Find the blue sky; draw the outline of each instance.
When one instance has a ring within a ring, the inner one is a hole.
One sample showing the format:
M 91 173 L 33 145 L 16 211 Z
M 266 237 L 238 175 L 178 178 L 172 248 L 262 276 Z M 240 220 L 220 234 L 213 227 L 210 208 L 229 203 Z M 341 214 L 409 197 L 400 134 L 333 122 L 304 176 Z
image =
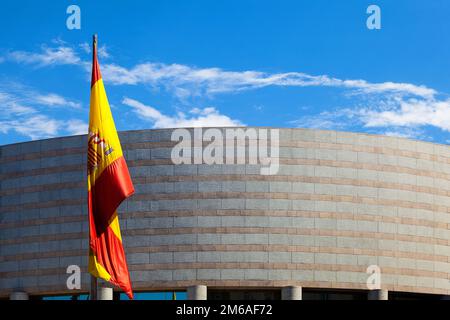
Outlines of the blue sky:
M 317 128 L 394 135 L 442 143 L 450 142 L 450 41 L 448 41 L 450 2 L 445 0 L 427 1 L 423 0 L 371 1 L 355 0 L 277 1 L 68 1 L 2 1 L 0 15 L 0 145 L 43 138 L 85 133 L 87 129 L 90 87 L 91 39 L 93 32 L 99 35 L 100 65 L 118 130 L 187 126 L 219 126 L 238 125 Z M 369 30 L 366 26 L 366 9 L 371 3 L 381 7 L 381 30 Z M 70 30 L 66 28 L 67 6 L 77 4 L 81 10 L 81 30 Z

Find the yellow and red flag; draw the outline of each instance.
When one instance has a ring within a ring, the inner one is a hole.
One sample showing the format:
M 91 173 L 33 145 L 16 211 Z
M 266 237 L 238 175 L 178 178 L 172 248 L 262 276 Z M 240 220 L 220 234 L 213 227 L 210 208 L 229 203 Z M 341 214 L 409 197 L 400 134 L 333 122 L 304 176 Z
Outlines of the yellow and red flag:
M 88 177 L 88 198 L 90 249 L 89 254 L 89 271 L 94 277 L 101 278 L 119 287 L 132 299 L 133 295 L 130 278 L 122 241 L 117 212 L 117 208 L 122 201 L 134 193 L 134 189 L 122 151 L 121 146 L 109 105 L 100 71 L 97 55 L 97 41 L 94 35 L 92 75 L 91 88 L 87 161 Z

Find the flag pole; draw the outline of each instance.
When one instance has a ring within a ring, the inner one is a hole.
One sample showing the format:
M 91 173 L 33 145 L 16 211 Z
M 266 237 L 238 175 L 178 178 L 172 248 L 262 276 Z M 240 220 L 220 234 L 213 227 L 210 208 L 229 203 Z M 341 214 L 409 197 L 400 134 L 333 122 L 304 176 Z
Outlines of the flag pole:
M 98 53 L 96 52 L 97 50 L 97 42 L 98 38 L 97 34 L 94 34 L 93 37 L 93 49 L 92 47 L 93 52 L 93 56 L 94 56 Z
M 97 278 L 92 275 L 91 276 L 90 275 L 91 279 L 90 297 L 90 300 L 97 300 Z
M 91 289 L 92 299 L 102 300 L 110 297 L 111 290 L 107 290 L 108 294 L 104 295 L 103 280 L 112 284 L 117 284 L 132 300 L 133 296 L 131 281 L 119 227 L 116 207 L 135 192 L 134 187 L 124 157 L 107 98 L 101 75 L 97 54 L 97 36 L 93 35 L 93 60 L 91 84 L 91 92 L 89 124 L 90 139 L 87 146 L 88 197 L 89 225 L 89 246 L 90 252 L 88 269 L 91 275 L 98 279 L 91 278 Z
M 96 300 L 98 299 L 98 295 L 97 293 L 98 287 L 97 278 L 91 274 L 90 279 L 90 300 Z M 94 34 L 93 37 L 93 45 L 92 49 L 93 53 L 93 64 L 94 62 L 94 58 L 97 53 L 96 51 L 97 49 L 97 34 Z

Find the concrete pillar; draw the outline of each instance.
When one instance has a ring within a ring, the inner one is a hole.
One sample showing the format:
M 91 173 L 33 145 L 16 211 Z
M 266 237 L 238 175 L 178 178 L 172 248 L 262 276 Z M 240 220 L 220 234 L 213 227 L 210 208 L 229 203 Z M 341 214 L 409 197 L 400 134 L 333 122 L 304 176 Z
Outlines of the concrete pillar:
M 190 300 L 207 300 L 207 286 L 203 285 L 195 285 L 187 288 L 187 299 Z
M 97 299 L 100 300 L 113 300 L 113 290 L 111 287 L 103 286 L 99 285 L 97 291 Z
M 281 295 L 281 299 L 284 300 L 302 300 L 302 287 L 298 286 L 289 286 L 282 288 Z
M 368 300 L 388 300 L 388 290 L 382 289 L 376 289 L 374 290 L 370 290 L 368 293 Z
M 12 292 L 10 295 L 10 300 L 29 300 L 29 297 L 27 293 L 26 292 L 22 292 L 18 291 L 16 292 Z

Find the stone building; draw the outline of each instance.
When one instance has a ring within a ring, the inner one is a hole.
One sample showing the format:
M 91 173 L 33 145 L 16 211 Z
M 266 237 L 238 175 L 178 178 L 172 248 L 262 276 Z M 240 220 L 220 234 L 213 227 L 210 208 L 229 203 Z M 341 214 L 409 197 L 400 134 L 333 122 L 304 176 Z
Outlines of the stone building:
M 229 299 L 355 299 L 440 298 L 450 295 L 450 146 L 392 137 L 342 132 L 299 129 L 279 129 L 279 171 L 274 175 L 260 175 L 261 164 L 172 164 L 171 151 L 176 143 L 171 141 L 172 129 L 120 132 L 120 138 L 136 191 L 119 209 L 123 239 L 135 292 L 168 291 L 187 291 L 188 298 Z M 90 277 L 87 273 L 86 136 L 73 136 L 0 146 L 0 298 L 37 298 L 45 296 L 88 293 Z M 81 266 L 81 289 L 69 290 L 66 285 L 68 265 Z M 381 272 L 378 286 L 371 288 L 369 279 L 375 269 Z

